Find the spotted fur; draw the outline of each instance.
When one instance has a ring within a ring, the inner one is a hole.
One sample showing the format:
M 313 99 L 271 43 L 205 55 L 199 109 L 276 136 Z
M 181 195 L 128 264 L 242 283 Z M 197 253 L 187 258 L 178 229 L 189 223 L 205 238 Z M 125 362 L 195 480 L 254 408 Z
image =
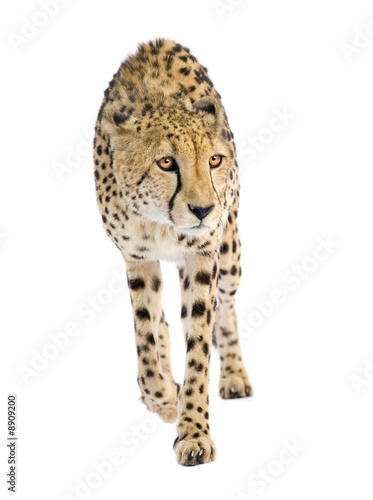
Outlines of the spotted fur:
M 177 421 L 177 436 L 174 445 L 178 462 L 185 466 L 214 461 L 216 453 L 209 426 L 209 366 L 214 328 L 221 361 L 220 394 L 223 398 L 246 397 L 253 393 L 241 356 L 234 301 L 240 278 L 240 243 L 237 224 L 237 215 L 239 195 L 238 170 L 234 141 L 221 100 L 207 73 L 188 49 L 172 41 L 160 39 L 138 47 L 137 53 L 123 62 L 105 92 L 96 123 L 94 148 L 95 178 L 98 204 L 105 230 L 122 254 L 127 266 L 128 285 L 133 309 L 138 359 L 138 379 L 142 400 L 150 411 L 156 412 L 165 422 Z M 181 388 L 174 381 L 171 369 L 169 332 L 161 304 L 162 280 L 159 259 L 173 260 L 178 265 L 182 295 L 181 316 L 186 340 L 186 361 L 184 382 Z M 157 162 L 166 157 L 174 158 L 175 168 L 169 171 L 162 170 Z M 214 155 L 220 155 L 224 158 L 218 168 L 211 168 L 208 159 Z

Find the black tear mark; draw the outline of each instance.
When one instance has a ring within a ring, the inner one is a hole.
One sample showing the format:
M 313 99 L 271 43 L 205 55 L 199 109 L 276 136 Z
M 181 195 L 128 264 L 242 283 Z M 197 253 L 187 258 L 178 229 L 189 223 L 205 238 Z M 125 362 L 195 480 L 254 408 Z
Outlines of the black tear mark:
M 171 214 L 173 207 L 175 198 L 178 193 L 181 189 L 182 187 L 180 171 L 179 172 L 178 166 L 175 171 L 177 176 L 177 186 L 175 191 L 172 197 L 169 202 L 168 209 L 168 215 L 171 222 L 173 223 L 174 221 Z

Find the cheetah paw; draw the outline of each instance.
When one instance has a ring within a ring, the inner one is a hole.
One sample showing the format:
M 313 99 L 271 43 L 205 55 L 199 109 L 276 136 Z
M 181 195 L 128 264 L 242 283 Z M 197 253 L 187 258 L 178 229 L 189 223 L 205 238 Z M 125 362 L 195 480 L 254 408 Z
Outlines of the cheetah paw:
M 193 438 L 180 440 L 177 437 L 174 444 L 175 453 L 176 451 L 177 462 L 182 465 L 191 466 L 202 464 L 214 461 L 216 456 L 216 448 L 214 443 L 211 438 L 207 437 Z
M 224 399 L 232 399 L 239 398 L 248 397 L 253 395 L 253 390 L 248 377 L 239 375 L 230 375 L 221 378 L 219 388 L 220 392 L 220 396 Z
M 162 420 L 167 423 L 172 423 L 176 421 L 178 416 L 177 403 L 177 396 L 180 388 L 179 384 L 173 383 L 169 387 L 167 391 L 163 390 L 161 398 L 157 397 L 158 392 L 155 393 L 155 397 L 152 397 L 151 394 L 142 393 L 140 399 L 145 405 L 148 410 L 153 413 L 157 413 Z

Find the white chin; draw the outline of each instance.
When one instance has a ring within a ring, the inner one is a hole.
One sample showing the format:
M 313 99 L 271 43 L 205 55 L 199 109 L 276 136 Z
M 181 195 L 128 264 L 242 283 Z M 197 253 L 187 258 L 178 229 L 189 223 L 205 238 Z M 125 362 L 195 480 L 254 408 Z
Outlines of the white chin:
M 200 225 L 195 227 L 185 228 L 175 228 L 179 231 L 189 236 L 201 236 L 206 233 L 209 229 L 209 227 L 203 224 Z

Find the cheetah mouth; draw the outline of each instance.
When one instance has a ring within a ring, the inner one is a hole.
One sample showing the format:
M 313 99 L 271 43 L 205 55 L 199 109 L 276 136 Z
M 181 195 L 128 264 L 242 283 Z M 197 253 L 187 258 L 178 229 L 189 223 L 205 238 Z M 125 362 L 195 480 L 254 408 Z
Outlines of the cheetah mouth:
M 182 232 L 188 235 L 195 236 L 201 235 L 206 232 L 209 228 L 207 225 L 202 222 L 201 223 L 194 226 L 191 226 L 183 228 L 179 228 Z

